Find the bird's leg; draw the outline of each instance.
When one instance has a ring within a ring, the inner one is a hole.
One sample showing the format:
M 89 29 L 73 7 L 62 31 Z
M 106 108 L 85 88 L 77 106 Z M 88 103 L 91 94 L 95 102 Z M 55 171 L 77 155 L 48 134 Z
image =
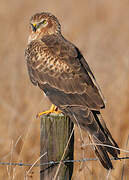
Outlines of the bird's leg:
M 53 104 L 52 104 L 51 108 L 49 110 L 42 112 L 38 113 L 37 116 L 38 117 L 39 117 L 45 114 L 46 115 L 48 115 L 52 113 L 60 114 L 61 112 L 58 108 L 58 107 Z

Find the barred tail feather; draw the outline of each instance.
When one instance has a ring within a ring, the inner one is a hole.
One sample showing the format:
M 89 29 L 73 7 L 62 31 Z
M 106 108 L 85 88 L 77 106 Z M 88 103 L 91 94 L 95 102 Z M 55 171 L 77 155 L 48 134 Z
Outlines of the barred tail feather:
M 113 156 L 114 158 L 118 158 L 118 156 L 120 153 L 119 148 L 117 144 L 113 138 L 106 125 L 99 111 L 90 110 L 87 108 L 71 107 L 67 107 L 67 109 L 65 109 L 65 113 L 69 115 L 71 119 L 75 124 L 78 121 L 79 126 L 83 129 L 87 131 L 88 131 L 90 138 L 94 145 L 95 154 L 97 155 L 101 163 L 104 167 L 105 168 L 109 170 L 109 169 L 113 169 L 113 166 L 111 161 L 109 157 L 109 154 Z
M 95 119 L 99 126 L 99 128 L 97 132 L 98 133 L 93 133 L 91 136 L 91 138 L 94 144 L 95 153 L 98 157 L 101 163 L 105 168 L 109 170 L 109 169 L 113 169 L 113 166 L 108 154 L 108 153 L 112 155 L 114 158 L 118 158 L 118 154 L 120 154 L 120 152 L 118 148 L 119 148 L 117 144 L 113 138 L 104 121 L 100 113 L 101 112 L 93 111 L 92 112 L 93 114 Z M 93 120 L 92 122 L 94 122 Z M 104 142 L 103 140 L 104 138 Z
M 109 151 L 112 151 L 112 147 L 110 150 L 106 148 L 108 147 L 104 146 L 104 144 L 97 139 L 93 137 L 92 136 L 92 141 L 94 145 L 94 149 L 95 153 L 99 159 L 101 163 L 104 167 L 105 168 L 108 170 L 111 169 L 113 169 L 113 166 L 108 154 Z
M 100 113 L 100 111 L 96 111 L 88 109 L 89 108 L 84 108 L 76 106 L 72 106 L 74 107 L 68 107 L 65 109 L 61 109 L 63 110 L 65 114 L 69 115 L 71 120 L 73 120 L 73 122 L 78 124 L 82 129 L 87 131 L 92 142 L 93 142 L 94 146 L 95 153 L 98 157 L 101 163 L 104 167 L 105 168 L 109 170 L 109 169 L 113 169 L 113 166 L 111 161 L 109 157 L 109 154 L 113 156 L 114 158 L 118 158 L 118 156 L 120 153 L 119 148 L 117 144 L 113 138 L 106 125 Z
M 100 161 L 104 168 L 106 168 L 108 170 L 113 169 L 113 166 L 111 161 L 107 153 L 103 147 L 101 146 L 95 146 L 95 152 Z

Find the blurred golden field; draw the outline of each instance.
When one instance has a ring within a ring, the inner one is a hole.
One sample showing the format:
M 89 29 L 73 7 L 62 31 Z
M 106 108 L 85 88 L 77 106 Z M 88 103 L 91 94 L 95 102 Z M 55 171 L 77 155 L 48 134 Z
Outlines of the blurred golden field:
M 129 1 L 113 0 L 104 1 L 100 0 L 86 0 L 76 1 L 78 0 L 64 1 L 58 0 L 52 1 L 48 0 L 44 1 L 39 0 L 27 1 L 23 0 L 19 1 L 15 0 L 2 0 L 0 4 L 0 161 L 5 162 L 16 162 L 33 163 L 39 158 L 40 152 L 40 120 L 36 119 L 35 117 L 37 113 L 48 108 L 51 104 L 39 89 L 33 86 L 29 80 L 24 57 L 24 50 L 27 44 L 28 30 L 28 24 L 30 16 L 37 12 L 46 11 L 53 13 L 57 16 L 62 26 L 62 32 L 66 38 L 76 44 L 83 53 L 95 75 L 98 82 L 107 101 L 106 109 L 102 111 L 103 116 L 114 138 L 122 149 L 129 150 L 129 143 L 126 142 L 129 135 Z M 123 161 L 113 161 L 114 166 L 114 170 L 109 173 L 100 165 L 98 161 L 87 162 L 82 164 L 76 163 L 73 176 L 73 180 L 102 180 L 107 179 L 114 180 L 118 180 L 122 178 L 122 170 L 123 164 L 125 164 L 124 179 L 129 179 L 129 160 Z M 21 167 L 15 166 L 13 167 L 0 165 L 0 180 L 16 180 L 31 179 L 35 180 L 39 179 L 39 168 L 35 167 L 28 173 L 29 167 Z M 75 140 L 75 159 L 78 159 L 91 157 L 91 148 L 85 148 L 85 150 L 81 150 L 81 145 L 80 136 L 76 127 Z M 121 156 L 129 155 L 121 151 Z M 85 139 L 87 144 L 88 139 L 86 134 L 82 135 L 86 137 Z

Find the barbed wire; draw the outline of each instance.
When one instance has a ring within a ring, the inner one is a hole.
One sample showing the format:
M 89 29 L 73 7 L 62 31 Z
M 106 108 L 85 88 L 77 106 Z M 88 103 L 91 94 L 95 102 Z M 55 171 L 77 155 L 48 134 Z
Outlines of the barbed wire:
M 80 162 L 95 161 L 100 160 L 97 158 L 82 158 L 84 159 L 74 160 L 70 160 L 56 161 L 51 161 L 44 163 L 38 164 L 32 165 L 34 164 L 30 164 L 19 162 L 0 162 L 0 165 L 11 166 L 25 166 L 32 167 L 30 166 L 36 167 L 50 165 L 56 165 L 60 163 L 60 162 L 65 164 L 68 163 L 73 163 L 78 162 L 76 163 Z M 129 157 L 121 157 L 117 158 L 111 158 L 111 160 L 128 160 L 129 158 Z

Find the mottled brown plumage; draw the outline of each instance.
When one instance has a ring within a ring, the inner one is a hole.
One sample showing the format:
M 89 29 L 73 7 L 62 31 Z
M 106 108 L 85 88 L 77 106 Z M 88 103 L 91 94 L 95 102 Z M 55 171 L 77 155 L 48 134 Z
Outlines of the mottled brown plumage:
M 51 101 L 54 104 L 64 113 L 70 116 L 71 120 L 76 123 L 78 121 L 81 128 L 88 131 L 92 140 L 95 144 L 94 148 L 95 152 L 103 166 L 107 169 L 112 169 L 113 167 L 108 155 L 109 152 L 113 157 L 117 158 L 119 151 L 110 147 L 101 146 L 96 144 L 106 144 L 118 148 L 118 146 L 112 137 L 103 120 L 100 113 L 100 109 L 105 107 L 104 99 L 95 78 L 83 56 L 78 48 L 64 38 L 61 33 L 61 28 L 59 23 L 56 17 L 49 13 L 43 13 L 38 13 L 31 17 L 30 24 L 30 33 L 28 41 L 28 45 L 25 51 L 25 56 L 27 64 L 29 74 L 31 82 L 35 85 L 38 85 L 45 93 Z

